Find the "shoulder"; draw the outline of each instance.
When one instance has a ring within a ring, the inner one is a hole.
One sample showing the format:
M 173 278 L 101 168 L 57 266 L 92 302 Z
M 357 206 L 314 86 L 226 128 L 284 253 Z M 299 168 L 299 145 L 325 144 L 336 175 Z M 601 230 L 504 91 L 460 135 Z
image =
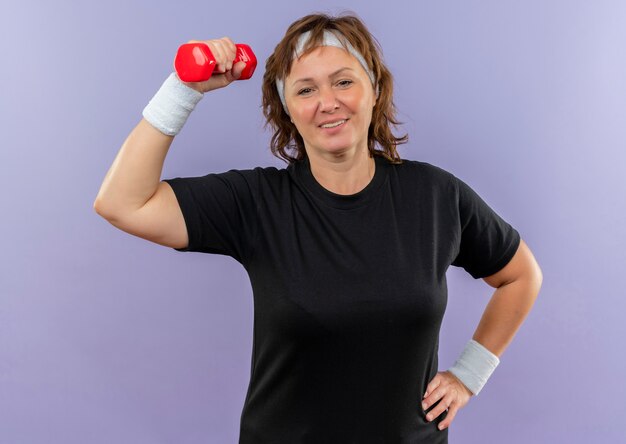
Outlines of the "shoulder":
M 201 176 L 179 177 L 164 180 L 174 187 L 178 188 L 182 187 L 191 189 L 198 193 L 219 193 L 228 191 L 232 193 L 250 193 L 257 194 L 268 188 L 274 188 L 284 181 L 287 175 L 285 170 L 274 167 L 264 167 L 259 166 L 247 168 L 236 168 L 215 172 L 208 172 Z
M 451 173 L 439 166 L 423 161 L 416 160 L 410 159 L 403 159 L 401 164 L 393 165 L 395 166 L 412 170 L 415 170 L 434 175 L 444 176 L 447 177 L 451 175 Z
M 243 168 L 237 168 L 217 173 L 210 173 L 206 175 L 225 179 L 226 180 L 242 180 L 251 183 L 261 181 L 267 181 L 278 180 L 284 177 L 286 177 L 287 173 L 286 169 L 282 169 L 272 166 L 255 166 L 257 167 Z
M 258 166 L 254 167 L 237 169 L 231 169 L 222 173 L 210 174 L 222 182 L 228 187 L 232 189 L 243 190 L 247 190 L 257 197 L 269 194 L 275 194 L 289 184 L 289 176 L 286 168 L 278 168 L 274 166 Z
M 422 184 L 426 183 L 432 186 L 438 186 L 445 187 L 450 185 L 454 186 L 453 181 L 455 177 L 452 173 L 439 166 L 423 161 L 407 159 L 402 159 L 402 164 L 393 164 L 389 163 L 391 172 L 400 180 L 405 181 L 417 182 Z

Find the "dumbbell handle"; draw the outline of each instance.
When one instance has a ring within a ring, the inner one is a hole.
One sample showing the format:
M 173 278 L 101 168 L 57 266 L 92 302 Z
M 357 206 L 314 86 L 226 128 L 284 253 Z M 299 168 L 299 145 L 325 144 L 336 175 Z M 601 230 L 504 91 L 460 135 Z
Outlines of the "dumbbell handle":
M 185 82 L 200 82 L 208 80 L 211 76 L 216 65 L 216 61 L 207 44 L 202 42 L 195 42 L 181 45 L 178 49 L 174 64 L 175 69 L 180 79 Z M 257 59 L 250 47 L 245 44 L 236 44 L 237 53 L 232 65 L 238 62 L 243 61 L 246 65 L 241 74 L 238 80 L 245 80 L 251 78 L 257 65 Z

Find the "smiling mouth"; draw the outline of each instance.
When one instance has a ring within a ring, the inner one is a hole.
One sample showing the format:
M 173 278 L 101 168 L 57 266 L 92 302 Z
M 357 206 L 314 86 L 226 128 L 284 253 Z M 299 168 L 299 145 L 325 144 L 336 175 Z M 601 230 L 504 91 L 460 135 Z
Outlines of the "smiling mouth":
M 344 119 L 331 123 L 320 125 L 321 128 L 334 128 L 339 126 L 345 123 L 349 119 Z

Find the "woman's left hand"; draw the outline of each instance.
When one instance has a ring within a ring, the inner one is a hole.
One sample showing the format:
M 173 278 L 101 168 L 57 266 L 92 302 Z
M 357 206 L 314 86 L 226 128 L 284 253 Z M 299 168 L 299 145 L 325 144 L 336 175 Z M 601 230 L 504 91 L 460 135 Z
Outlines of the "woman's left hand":
M 446 370 L 438 373 L 430 382 L 427 387 L 426 392 L 422 401 L 422 406 L 425 411 L 439 400 L 442 400 L 427 414 L 426 418 L 429 422 L 438 417 L 447 409 L 448 413 L 438 426 L 441 431 L 447 428 L 453 420 L 458 410 L 466 405 L 473 394 L 459 379 L 450 372 Z

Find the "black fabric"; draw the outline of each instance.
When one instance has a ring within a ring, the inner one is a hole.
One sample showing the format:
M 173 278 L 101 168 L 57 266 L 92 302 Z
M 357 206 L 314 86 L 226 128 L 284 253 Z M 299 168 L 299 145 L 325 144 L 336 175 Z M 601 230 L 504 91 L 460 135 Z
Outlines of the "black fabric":
M 436 429 L 445 414 L 429 424 L 420 403 L 427 385 L 438 371 L 438 336 L 447 301 L 446 271 L 450 265 L 462 267 L 476 279 L 497 272 L 511 260 L 521 240 L 518 232 L 491 209 L 467 184 L 443 169 L 424 162 L 408 160 L 397 166 L 380 157 L 376 157 L 376 172 L 370 184 L 359 193 L 348 196 L 334 194 L 321 186 L 313 176 L 307 159 L 283 169 L 271 167 L 211 174 L 202 177 L 168 179 L 183 211 L 189 235 L 189 246 L 182 250 L 230 255 L 241 263 L 249 274 L 254 296 L 254 330 L 251 377 L 241 417 L 240 444 L 271 444 L 322 443 L 353 444 L 447 443 L 448 431 Z

